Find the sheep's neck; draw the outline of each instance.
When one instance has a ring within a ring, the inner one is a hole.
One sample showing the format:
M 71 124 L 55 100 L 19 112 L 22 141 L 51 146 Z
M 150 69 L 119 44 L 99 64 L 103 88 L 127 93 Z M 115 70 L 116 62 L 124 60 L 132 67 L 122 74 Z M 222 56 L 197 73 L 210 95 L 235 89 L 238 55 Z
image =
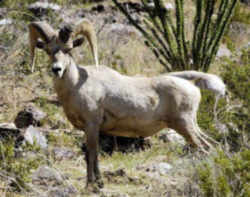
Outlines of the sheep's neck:
M 71 59 L 70 64 L 67 69 L 65 73 L 64 80 L 67 83 L 64 85 L 71 86 L 68 88 L 74 88 L 78 83 L 80 78 L 79 69 L 76 65 L 74 61 L 72 60 Z

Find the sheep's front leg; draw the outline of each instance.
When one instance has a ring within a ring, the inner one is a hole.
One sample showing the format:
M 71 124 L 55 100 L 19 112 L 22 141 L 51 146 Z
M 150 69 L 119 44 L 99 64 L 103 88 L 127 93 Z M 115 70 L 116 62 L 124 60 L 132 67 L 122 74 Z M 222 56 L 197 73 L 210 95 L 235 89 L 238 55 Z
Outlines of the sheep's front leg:
M 99 168 L 99 164 L 98 157 L 97 155 L 95 162 L 94 163 L 94 171 L 96 180 L 96 184 L 97 183 L 99 188 L 103 188 L 104 186 L 104 184 L 102 180 L 101 175 Z
M 99 170 L 98 161 L 98 151 L 99 133 L 99 129 L 98 124 L 91 123 L 89 123 L 86 129 L 87 145 L 86 159 L 87 167 L 87 186 L 88 188 L 92 188 L 95 184 L 96 182 L 98 185 L 98 187 L 102 187 L 103 185 L 100 174 Z

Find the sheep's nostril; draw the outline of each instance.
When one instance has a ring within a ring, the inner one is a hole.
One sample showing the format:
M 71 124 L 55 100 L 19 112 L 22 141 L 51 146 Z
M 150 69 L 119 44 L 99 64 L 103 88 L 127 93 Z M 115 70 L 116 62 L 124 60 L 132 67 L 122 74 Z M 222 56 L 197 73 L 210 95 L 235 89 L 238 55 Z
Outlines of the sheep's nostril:
M 61 71 L 61 68 L 57 67 L 53 67 L 52 70 L 53 73 L 56 74 L 60 71 Z

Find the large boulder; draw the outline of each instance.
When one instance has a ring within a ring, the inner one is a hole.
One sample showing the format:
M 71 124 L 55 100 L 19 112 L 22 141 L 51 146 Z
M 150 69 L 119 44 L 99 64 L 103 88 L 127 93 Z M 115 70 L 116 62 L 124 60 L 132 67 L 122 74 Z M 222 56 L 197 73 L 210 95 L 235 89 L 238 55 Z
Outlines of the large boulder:
M 20 129 L 16 127 L 14 123 L 1 123 L 0 126 L 0 140 L 4 140 L 14 139 L 15 143 L 15 147 L 18 148 L 24 141 L 27 142 L 32 145 L 36 144 L 38 146 L 43 149 L 46 149 L 47 147 L 47 140 L 40 129 L 41 128 L 33 127 L 32 125 L 25 129 Z
M 20 135 L 20 130 L 17 128 L 16 127 L 14 123 L 0 123 L 0 140 L 3 139 L 8 138 L 6 137 L 18 138 Z
M 164 3 L 163 7 L 164 6 L 163 8 L 166 10 L 173 10 L 174 9 L 174 5 L 171 3 Z M 150 4 L 149 2 L 147 6 L 152 9 L 155 9 L 155 5 L 154 2 L 150 2 Z
M 218 49 L 216 57 L 219 58 L 224 57 L 228 57 L 228 58 L 232 56 L 232 54 L 230 50 L 225 46 L 227 45 L 222 45 L 219 47 L 219 51 Z
M 240 0 L 241 2 L 249 6 L 250 6 L 250 0 Z
M 9 25 L 13 23 L 13 20 L 12 19 L 4 18 L 6 19 L 1 19 L 0 22 L 0 26 Z
M 167 129 L 169 128 L 162 130 L 159 135 L 159 139 L 163 141 L 163 142 L 170 143 L 174 143 L 172 144 L 176 143 L 183 146 L 184 145 L 186 144 L 185 139 L 179 134 L 174 130 L 172 129 Z
M 73 186 L 72 185 L 70 186 L 54 187 L 54 188 L 47 192 L 45 196 L 48 197 L 73 197 L 77 196 L 76 194 L 78 193 L 77 189 Z
M 17 117 L 16 117 L 14 122 L 17 128 L 26 128 L 30 126 L 31 125 L 35 126 L 39 126 L 41 125 L 41 121 L 46 117 L 46 113 L 41 110 L 33 105 L 31 104 L 29 104 L 21 111 L 17 114 Z
M 52 151 L 55 159 L 57 160 L 70 159 L 71 159 L 76 156 L 76 153 L 69 149 L 62 147 L 54 147 Z
M 35 183 L 51 185 L 56 186 L 63 184 L 64 179 L 62 175 L 56 170 L 55 169 L 45 165 L 41 166 L 32 174 L 32 182 Z
M 57 12 L 61 10 L 61 6 L 60 6 L 57 4 L 46 2 L 38 1 L 34 3 L 29 5 L 28 7 L 29 11 L 30 11 L 37 17 L 41 17 L 48 14 L 49 11 Z
M 36 145 L 43 149 L 46 149 L 48 145 L 47 144 L 47 140 L 43 134 L 40 130 L 39 128 L 33 127 L 32 125 L 30 126 L 25 130 L 24 137 L 25 141 L 32 145 Z

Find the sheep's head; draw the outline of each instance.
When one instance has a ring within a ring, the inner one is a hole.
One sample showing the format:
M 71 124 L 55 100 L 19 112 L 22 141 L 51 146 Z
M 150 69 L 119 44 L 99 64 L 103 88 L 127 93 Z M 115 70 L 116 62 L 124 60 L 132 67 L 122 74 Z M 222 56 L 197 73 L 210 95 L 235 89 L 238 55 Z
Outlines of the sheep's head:
M 93 25 L 88 20 L 84 19 L 73 29 L 69 26 L 65 26 L 58 31 L 56 31 L 49 25 L 45 22 L 34 22 L 29 25 L 30 39 L 31 58 L 32 68 L 33 73 L 34 64 L 35 48 L 40 48 L 46 51 L 54 65 L 60 58 L 60 62 L 65 61 L 71 56 L 70 51 L 74 48 L 81 45 L 85 39 L 82 37 L 76 39 L 77 35 L 81 35 L 86 36 L 90 44 L 93 55 L 95 59 L 96 66 L 98 66 L 97 47 L 97 41 L 96 36 Z
M 59 45 L 58 40 L 55 36 L 47 45 L 46 44 L 44 50 L 46 51 L 49 56 L 51 60 L 51 64 L 52 71 L 56 77 L 62 78 L 62 77 L 68 66 L 70 66 L 73 62 L 72 63 L 71 53 L 70 53 L 73 48 L 77 46 L 76 45 L 74 46 L 73 42 L 69 42 L 68 45 L 63 45 L 65 44 Z M 62 29 L 59 33 L 59 38 L 60 40 L 61 31 L 65 31 Z M 65 41 L 66 40 L 70 39 L 70 37 L 65 37 Z

